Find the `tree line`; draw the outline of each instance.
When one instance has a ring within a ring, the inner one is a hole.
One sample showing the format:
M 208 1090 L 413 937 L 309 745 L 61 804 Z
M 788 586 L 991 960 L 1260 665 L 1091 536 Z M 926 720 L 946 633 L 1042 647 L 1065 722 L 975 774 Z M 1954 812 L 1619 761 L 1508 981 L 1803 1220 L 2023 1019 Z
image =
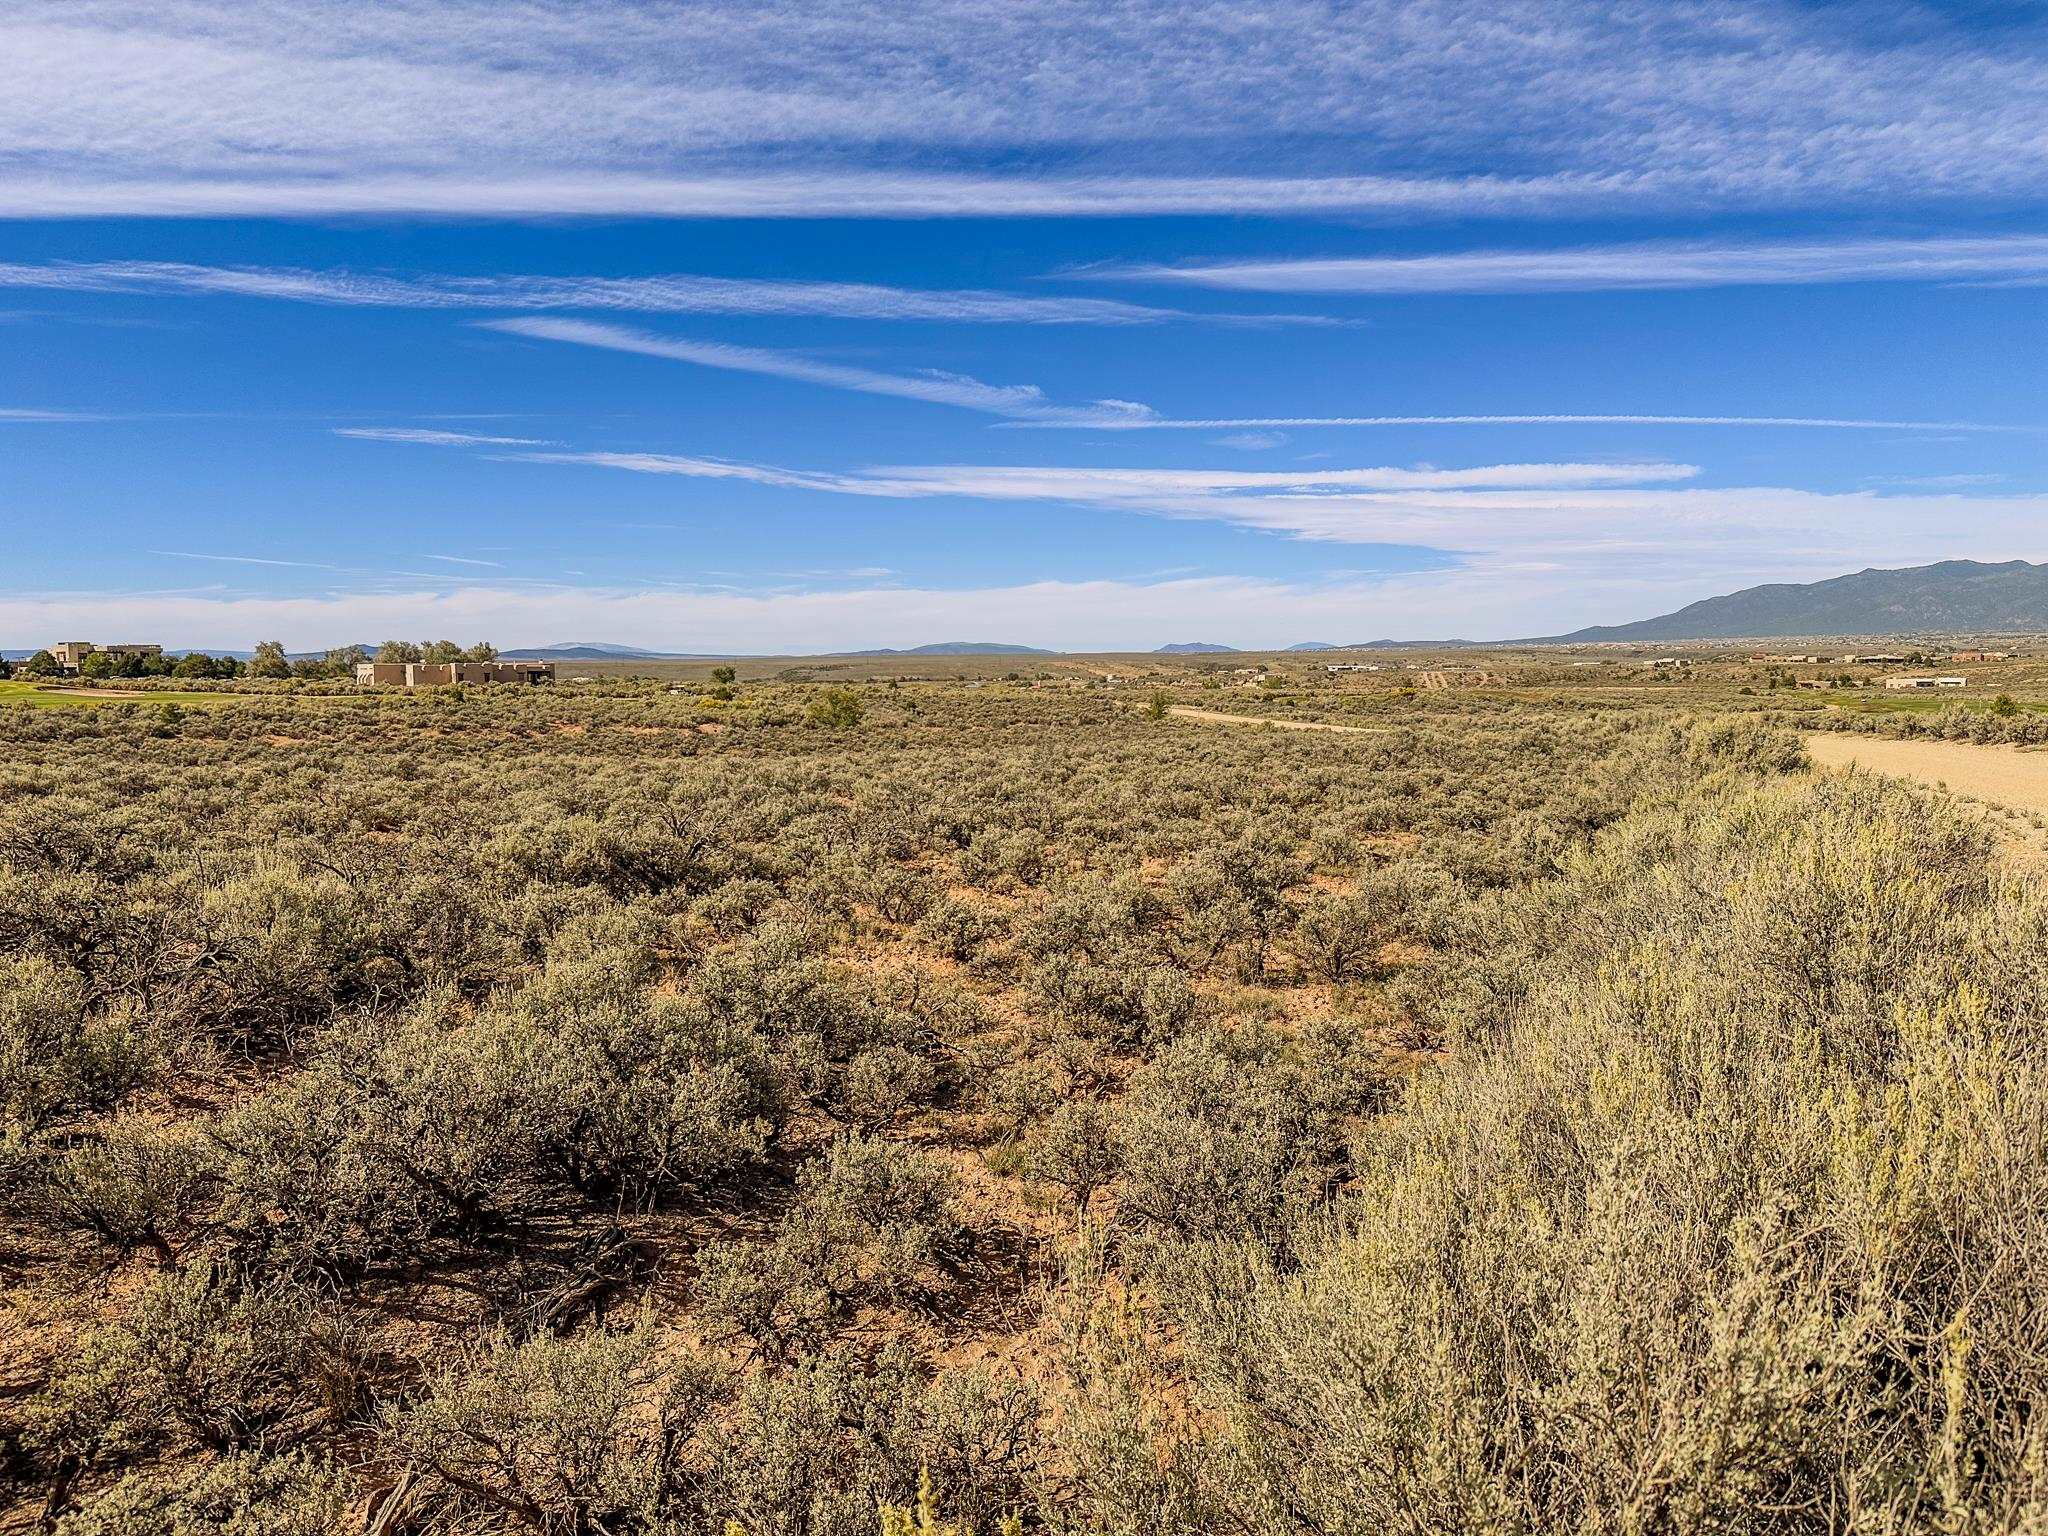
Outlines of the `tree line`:
M 97 680 L 153 678 L 218 679 L 345 679 L 353 676 L 355 667 L 366 662 L 443 664 L 457 662 L 487 662 L 497 659 L 498 649 L 487 640 L 465 647 L 448 640 L 425 642 L 385 640 L 374 651 L 363 645 L 337 646 L 317 655 L 289 656 L 282 641 L 259 641 L 246 661 L 234 656 L 193 651 L 174 656 L 93 651 L 79 665 L 80 677 Z M 17 675 L 27 678 L 63 676 L 65 670 L 46 647 L 14 666 L 0 658 L 0 678 Z

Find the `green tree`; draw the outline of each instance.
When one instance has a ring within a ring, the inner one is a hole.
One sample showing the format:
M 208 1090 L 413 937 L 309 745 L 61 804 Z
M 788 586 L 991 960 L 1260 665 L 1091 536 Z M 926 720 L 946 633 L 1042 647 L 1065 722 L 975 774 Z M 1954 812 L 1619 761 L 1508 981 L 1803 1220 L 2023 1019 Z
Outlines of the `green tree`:
M 416 643 L 398 640 L 386 640 L 379 645 L 374 658 L 377 663 L 396 664 L 421 661 L 423 657 L 422 648 Z
M 110 679 L 117 675 L 117 658 L 107 651 L 94 651 L 83 658 L 79 668 L 80 676 L 90 679 Z
M 2010 694 L 2001 693 L 1991 704 L 1990 711 L 1994 716 L 2009 717 L 2020 713 L 2020 707 Z
M 859 724 L 864 717 L 865 708 L 856 692 L 847 688 L 828 688 L 809 705 L 808 716 L 813 723 L 837 729 L 850 728 Z
M 249 665 L 249 675 L 258 678 L 284 678 L 290 675 L 290 665 L 281 642 L 265 641 L 257 644 Z
M 422 648 L 421 660 L 429 664 L 448 664 L 464 660 L 463 649 L 450 640 L 439 640 L 430 643 Z
M 46 649 L 39 649 L 20 665 L 22 673 L 27 676 L 55 676 L 61 671 L 52 653 Z
M 736 669 L 730 666 L 721 666 L 713 669 L 710 675 L 712 682 L 722 687 L 729 687 L 736 682 L 737 674 Z
M 366 647 L 358 644 L 328 649 L 323 662 L 332 674 L 338 676 L 352 676 L 355 666 L 369 660 L 369 653 Z
M 462 654 L 461 660 L 480 663 L 495 661 L 499 653 L 495 645 L 487 641 L 479 641 Z

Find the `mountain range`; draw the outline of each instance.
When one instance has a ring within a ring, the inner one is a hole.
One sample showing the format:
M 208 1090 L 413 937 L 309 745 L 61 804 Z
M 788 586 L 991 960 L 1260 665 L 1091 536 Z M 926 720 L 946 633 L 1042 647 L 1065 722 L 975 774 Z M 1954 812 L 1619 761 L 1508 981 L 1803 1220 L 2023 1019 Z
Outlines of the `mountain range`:
M 666 653 L 602 642 L 572 641 L 504 650 L 499 653 L 503 660 L 580 660 L 593 661 L 711 659 L 680 653 Z
M 879 648 L 836 653 L 831 654 L 852 658 L 913 657 L 922 656 L 1053 655 L 1059 652 L 1029 646 L 996 642 L 949 641 L 933 643 L 910 648 Z
M 1620 625 L 1595 626 L 1546 639 L 1547 643 L 1753 639 L 1769 637 L 1876 636 L 1907 634 L 1987 634 L 2048 631 L 2048 565 L 2016 560 L 2000 563 L 1952 560 L 1912 568 L 1866 570 L 1812 583 L 1771 583 L 1696 602 L 1669 614 Z

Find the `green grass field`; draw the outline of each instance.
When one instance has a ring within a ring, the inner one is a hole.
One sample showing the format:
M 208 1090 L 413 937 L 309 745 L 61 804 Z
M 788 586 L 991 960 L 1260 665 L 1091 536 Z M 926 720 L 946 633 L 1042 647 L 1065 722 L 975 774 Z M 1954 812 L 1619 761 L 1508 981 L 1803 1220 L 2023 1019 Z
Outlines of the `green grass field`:
M 131 703 L 152 706 L 169 703 L 181 706 L 219 707 L 234 702 L 234 695 L 185 691 L 153 691 L 146 694 L 109 693 L 103 696 L 91 696 L 82 691 L 70 692 L 32 682 L 8 680 L 0 682 L 0 704 L 10 704 L 36 708 L 90 707 L 110 704 Z
M 1840 708 L 1867 714 L 1897 713 L 1908 714 L 1929 714 L 1951 707 L 1977 712 L 1992 710 L 1998 695 L 1988 693 L 1968 696 L 1950 692 L 1935 694 L 1873 694 L 1851 690 L 1840 690 L 1824 696 L 1826 702 Z M 2048 700 L 2014 698 L 2015 702 L 2022 711 L 2029 713 L 2048 712 Z

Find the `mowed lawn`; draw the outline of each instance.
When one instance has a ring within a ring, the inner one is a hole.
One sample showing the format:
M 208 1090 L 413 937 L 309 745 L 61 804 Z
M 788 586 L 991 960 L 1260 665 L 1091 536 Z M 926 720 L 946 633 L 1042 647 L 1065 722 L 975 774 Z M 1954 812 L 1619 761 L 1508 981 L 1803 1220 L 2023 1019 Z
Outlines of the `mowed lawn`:
M 182 706 L 216 707 L 235 702 L 231 694 L 184 691 L 98 691 L 47 686 L 26 681 L 0 680 L 0 705 L 11 704 L 40 708 L 91 706 L 119 703 L 161 704 L 172 703 Z

